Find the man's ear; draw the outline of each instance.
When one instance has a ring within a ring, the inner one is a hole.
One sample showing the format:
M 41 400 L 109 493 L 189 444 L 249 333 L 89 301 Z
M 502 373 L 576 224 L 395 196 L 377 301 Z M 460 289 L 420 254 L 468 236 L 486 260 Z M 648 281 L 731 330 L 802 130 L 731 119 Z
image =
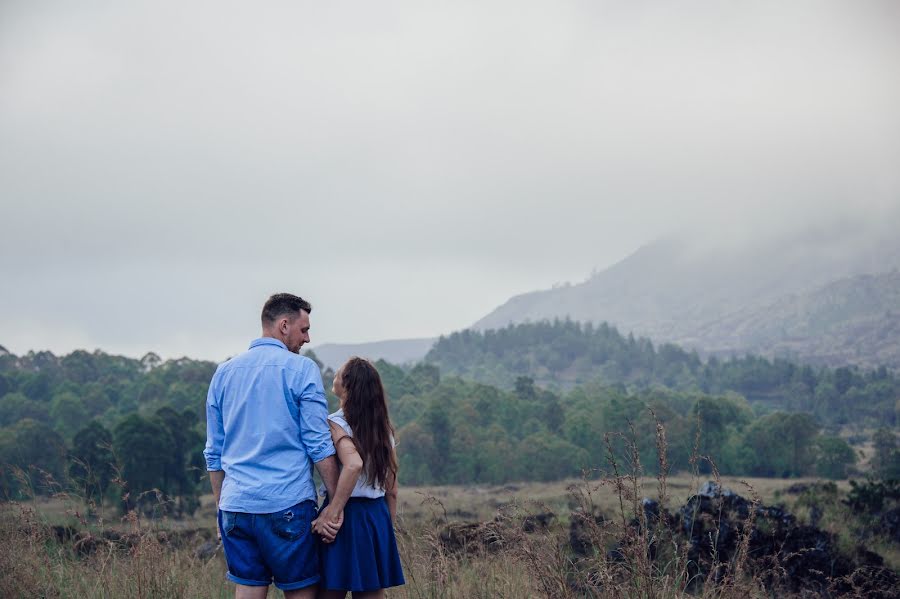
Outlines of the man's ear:
M 279 329 L 282 334 L 286 334 L 288 329 L 288 320 L 289 319 L 285 318 L 280 321 L 280 324 Z

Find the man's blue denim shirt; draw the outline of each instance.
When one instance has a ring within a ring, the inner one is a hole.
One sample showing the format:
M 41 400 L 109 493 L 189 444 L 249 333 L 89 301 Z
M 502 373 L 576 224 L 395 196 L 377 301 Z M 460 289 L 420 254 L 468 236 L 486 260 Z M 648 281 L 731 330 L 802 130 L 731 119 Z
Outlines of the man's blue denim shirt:
M 327 405 L 319 368 L 312 360 L 289 351 L 280 340 L 264 337 L 253 341 L 247 351 L 219 365 L 211 381 L 206 404 L 207 420 L 207 441 L 204 453 L 209 471 L 222 470 L 225 474 L 218 508 L 227 511 L 253 513 L 270 513 L 286 509 L 305 499 L 317 500 L 312 474 L 312 464 L 335 454 L 327 419 Z

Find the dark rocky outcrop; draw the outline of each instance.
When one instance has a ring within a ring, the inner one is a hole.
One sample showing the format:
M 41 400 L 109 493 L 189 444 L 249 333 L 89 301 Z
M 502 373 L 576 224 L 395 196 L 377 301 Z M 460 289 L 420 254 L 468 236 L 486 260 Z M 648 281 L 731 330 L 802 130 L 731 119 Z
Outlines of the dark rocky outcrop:
M 477 553 L 486 551 L 494 552 L 504 548 L 506 544 L 501 526 L 496 522 L 489 522 L 477 523 L 466 522 L 462 523 L 449 523 L 439 530 L 438 541 L 443 550 L 452 553 Z
M 597 533 L 598 529 L 606 523 L 606 519 L 599 512 L 589 513 L 582 510 L 576 510 L 571 513 L 569 528 L 569 543 L 572 550 L 576 555 L 583 556 L 589 555 L 595 551 L 595 539 L 599 536 Z
M 815 526 L 799 523 L 793 515 L 778 505 L 767 506 L 741 496 L 712 482 L 707 482 L 674 513 L 667 512 L 657 501 L 647 498 L 641 502 L 642 516 L 628 522 L 628 533 L 605 554 L 610 561 L 621 561 L 635 551 L 646 551 L 650 559 L 655 559 L 659 535 L 671 535 L 677 544 L 686 548 L 689 574 L 698 586 L 707 580 L 720 581 L 739 565 L 743 572 L 755 576 L 774 592 L 798 593 L 804 596 L 835 597 L 897 597 L 896 573 L 885 567 L 882 557 L 864 547 L 858 547 L 848 554 L 839 549 L 834 535 Z M 569 540 L 572 553 L 584 557 L 598 550 L 597 544 L 602 537 L 599 526 L 606 522 L 600 514 L 588 515 L 581 511 L 574 511 L 570 522 Z
M 760 505 L 712 483 L 707 483 L 678 510 L 675 520 L 676 532 L 689 540 L 688 559 L 701 579 L 719 564 L 727 564 L 736 559 L 744 559 L 746 571 L 757 574 L 769 587 L 830 597 L 856 593 L 862 581 L 860 571 L 871 574 L 866 579 L 867 589 L 895 592 L 892 586 L 878 587 L 897 578 L 895 573 L 883 567 L 883 559 L 875 553 L 860 547 L 850 556 L 840 551 L 833 535 L 814 526 L 798 524 L 795 517 L 781 507 Z M 740 554 L 742 546 L 747 548 L 745 555 Z
M 530 514 L 522 518 L 522 530 L 527 533 L 530 533 L 547 530 L 556 520 L 556 515 L 552 512 L 539 512 L 541 513 Z
M 100 531 L 80 530 L 70 526 L 55 525 L 47 527 L 46 533 L 48 537 L 62 544 L 71 545 L 72 549 L 80 556 L 90 555 L 99 550 L 128 551 L 144 543 L 152 542 L 172 548 L 194 548 L 210 541 L 214 534 L 209 529 L 187 529 L 183 530 L 126 532 L 113 529 L 107 529 Z
M 890 569 L 882 567 L 862 566 L 853 571 L 850 575 L 836 580 L 831 583 L 829 591 L 832 596 L 861 597 L 868 599 L 900 599 L 900 577 Z

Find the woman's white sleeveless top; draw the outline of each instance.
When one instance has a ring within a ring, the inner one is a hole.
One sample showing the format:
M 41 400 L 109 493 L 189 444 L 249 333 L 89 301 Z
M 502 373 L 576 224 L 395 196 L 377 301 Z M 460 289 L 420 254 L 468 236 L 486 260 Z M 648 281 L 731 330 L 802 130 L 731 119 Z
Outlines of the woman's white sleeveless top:
M 384 496 L 385 492 L 383 488 L 375 486 L 368 481 L 366 477 L 365 470 L 360 475 L 350 497 L 380 498 Z M 353 437 L 353 433 L 344 416 L 343 410 L 341 409 L 336 412 L 329 415 L 328 419 L 337 424 L 351 437 Z

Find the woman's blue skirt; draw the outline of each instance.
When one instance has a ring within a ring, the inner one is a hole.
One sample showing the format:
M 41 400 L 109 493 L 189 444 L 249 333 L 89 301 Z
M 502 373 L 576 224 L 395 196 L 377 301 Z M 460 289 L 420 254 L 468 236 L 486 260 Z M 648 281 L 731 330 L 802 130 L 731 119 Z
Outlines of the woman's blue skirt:
M 320 563 L 322 570 L 321 588 L 332 590 L 341 590 L 361 592 L 381 589 L 405 584 L 402 568 L 393 528 L 386 502 L 383 497 L 375 499 L 351 497 L 344 509 L 344 522 L 333 543 L 328 544 L 320 542 Z

